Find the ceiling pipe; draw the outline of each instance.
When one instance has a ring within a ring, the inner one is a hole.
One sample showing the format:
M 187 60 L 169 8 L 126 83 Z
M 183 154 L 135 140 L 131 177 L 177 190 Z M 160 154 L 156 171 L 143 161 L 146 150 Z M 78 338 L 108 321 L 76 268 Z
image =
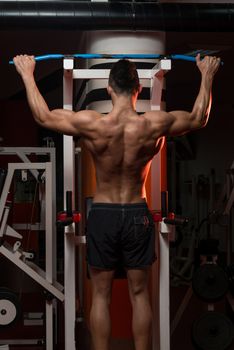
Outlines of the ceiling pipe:
M 96 2 L 68 0 L 62 1 L 32 1 L 28 0 L 26 1 L 0 1 L 0 30 L 17 30 L 22 29 L 31 30 L 35 29 L 70 30 L 140 30 L 190 32 L 230 32 L 234 31 L 234 4 L 223 3 L 221 4 L 198 3 L 200 4 L 176 3 L 139 2 Z

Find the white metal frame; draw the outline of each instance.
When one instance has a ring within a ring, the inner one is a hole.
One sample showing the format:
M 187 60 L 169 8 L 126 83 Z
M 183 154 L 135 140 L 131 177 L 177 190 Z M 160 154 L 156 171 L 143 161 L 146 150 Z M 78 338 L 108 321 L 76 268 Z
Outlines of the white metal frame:
M 158 273 L 156 265 L 153 266 L 153 301 L 153 316 L 154 320 L 153 331 L 153 350 L 170 350 L 170 330 L 169 307 L 169 243 L 168 234 L 159 235 L 160 251 L 160 264 Z M 75 243 L 76 239 L 74 225 L 72 225 L 66 229 L 65 238 L 65 336 L 65 350 L 75 350 L 75 300 L 76 296 L 75 287 Z M 63 61 L 64 72 L 63 87 L 64 100 L 63 108 L 73 110 L 73 79 L 108 79 L 110 71 L 109 69 L 74 69 L 74 59 L 68 58 Z M 140 79 L 149 79 L 151 82 L 151 110 L 160 110 L 163 84 L 163 77 L 166 72 L 171 69 L 171 60 L 163 59 L 151 70 L 142 69 L 138 69 L 138 74 Z M 75 165 L 74 156 L 75 152 L 73 138 L 68 136 L 64 136 L 64 198 L 66 198 L 66 191 L 70 190 L 74 194 L 74 183 Z M 151 166 L 152 190 L 152 207 L 157 210 L 161 210 L 161 180 L 160 176 L 161 168 L 161 155 L 159 154 L 154 159 Z M 160 285 L 159 302 L 155 297 L 158 293 L 158 280 Z M 158 318 L 160 325 L 160 331 L 157 330 Z M 160 345 L 156 345 L 160 337 Z
M 75 269 L 75 265 L 76 257 L 75 253 L 76 249 L 75 240 L 75 226 L 73 223 L 72 225 L 66 226 L 64 238 L 64 270 L 65 302 L 64 308 L 65 316 L 65 350 L 75 350 L 75 330 L 76 310 L 76 306 Z M 72 191 L 73 197 L 74 195 L 75 185 L 74 183 L 75 179 L 75 148 L 73 138 L 69 136 L 63 135 L 63 152 L 64 156 L 63 160 L 64 178 L 64 208 L 66 211 L 66 191 Z M 63 89 L 63 109 L 73 110 L 73 76 L 72 76 L 74 60 L 72 59 L 65 59 L 63 62 L 64 66 Z M 73 208 L 74 206 L 74 197 L 72 199 Z
M 55 149 L 51 148 L 19 148 L 7 147 L 1 149 L 0 155 L 17 155 L 24 163 L 8 163 L 8 170 L 1 195 L 0 202 L 0 236 L 7 235 L 14 236 L 17 240 L 23 238 L 15 229 L 7 225 L 7 217 L 10 209 L 6 206 L 7 198 L 15 171 L 20 170 L 30 171 L 37 179 L 39 173 L 38 170 L 42 170 L 45 183 L 45 223 L 46 235 L 45 239 L 46 255 L 46 264 L 45 271 L 32 262 L 28 261 L 24 259 L 26 253 L 20 250 L 21 241 L 16 241 L 13 248 L 7 243 L 3 243 L 0 247 L 0 253 L 17 266 L 60 301 L 64 302 L 63 286 L 56 281 L 56 232 L 55 221 L 56 207 L 55 157 Z M 54 327 L 53 312 L 54 310 L 52 301 L 46 300 L 46 350 L 53 350 L 53 331 Z M 29 154 L 48 154 L 50 157 L 50 162 L 42 163 L 32 163 L 28 157 Z
M 156 226 L 158 232 L 155 249 L 157 253 L 157 258 L 160 262 L 160 264 L 154 263 L 152 267 L 152 302 L 153 318 L 152 341 L 152 350 L 170 350 L 170 326 L 169 303 L 170 296 L 169 295 L 169 231 L 161 232 L 160 227 Z M 171 69 L 171 60 L 163 60 L 159 62 L 159 66 L 161 69 L 157 70 L 153 69 L 151 80 L 151 98 L 150 102 L 151 106 L 151 110 L 161 110 L 161 100 L 164 81 L 164 76 L 167 71 Z M 161 165 L 162 157 L 160 151 L 154 158 L 151 165 L 151 198 L 152 196 L 151 204 L 153 209 L 157 211 L 161 211 Z

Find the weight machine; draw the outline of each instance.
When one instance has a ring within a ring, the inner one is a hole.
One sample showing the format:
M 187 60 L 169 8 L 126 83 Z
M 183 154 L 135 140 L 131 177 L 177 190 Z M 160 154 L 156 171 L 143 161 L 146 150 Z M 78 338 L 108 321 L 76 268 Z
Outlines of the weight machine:
M 55 156 L 55 148 L 40 148 L 34 147 L 24 148 L 2 147 L 0 151 L 0 156 L 9 156 L 16 155 L 21 162 L 8 164 L 8 169 L 2 190 L 0 200 L 0 236 L 1 240 L 0 253 L 44 288 L 47 292 L 48 298 L 46 298 L 46 349 L 53 350 L 54 328 L 54 316 L 56 305 L 53 301 L 54 297 L 62 302 L 64 301 L 63 286 L 57 282 L 56 263 L 56 226 L 55 228 L 56 203 Z M 10 190 L 11 184 L 16 171 L 20 171 L 24 173 L 30 171 L 37 181 L 43 181 L 45 184 L 45 226 L 36 225 L 33 229 L 37 230 L 42 229 L 45 233 L 46 258 L 45 265 L 45 270 L 42 269 L 29 259 L 32 258 L 31 253 L 25 252 L 21 249 L 21 243 L 22 235 L 17 232 L 16 229 L 28 229 L 27 224 L 12 226 L 8 225 L 7 221 L 10 209 L 10 205 L 8 201 L 8 194 Z M 6 298 L 2 300 L 1 309 L 6 311 L 0 315 L 3 319 L 6 318 L 6 322 L 13 320 L 17 311 L 14 301 L 6 296 Z M 46 155 L 50 158 L 48 162 L 30 162 L 29 154 Z M 13 247 L 5 241 L 5 236 L 10 236 L 16 239 Z M 13 344 L 26 344 L 30 343 L 34 344 L 33 340 L 19 340 L 15 340 Z M 11 344 L 11 341 L 6 339 L 4 343 Z M 6 302 L 9 298 L 10 302 Z M 6 307 L 4 308 L 4 302 Z
M 215 184 L 214 180 L 214 176 L 213 172 L 210 179 L 207 183 L 210 189 L 210 198 L 209 213 L 201 222 L 197 222 L 197 228 L 193 228 L 193 235 L 191 238 L 189 249 L 190 253 L 183 267 L 177 270 L 178 275 L 185 278 L 183 274 L 188 266 L 194 265 L 194 253 L 199 234 L 201 227 L 205 222 L 207 225 L 208 233 L 206 238 L 200 240 L 197 249 L 199 256 L 198 266 L 187 280 L 188 281 L 192 280 L 192 286 L 189 286 L 171 324 L 171 334 L 172 336 L 184 312 L 191 300 L 193 294 L 203 302 L 206 303 L 207 311 L 194 321 L 192 329 L 192 338 L 196 348 L 208 350 L 214 348 L 214 344 L 219 344 L 219 349 L 229 349 L 234 340 L 234 327 L 231 319 L 223 313 L 216 311 L 216 302 L 226 301 L 226 306 L 230 307 L 231 314 L 234 314 L 233 273 L 233 265 L 230 265 L 233 248 L 232 230 L 233 214 L 234 192 L 234 161 L 226 173 L 226 180 L 218 200 L 215 201 L 214 188 Z M 224 236 L 224 245 L 226 253 L 226 264 L 219 260 L 219 239 L 215 238 L 217 235 Z M 195 181 L 192 182 L 194 203 L 197 203 L 195 188 Z M 195 213 L 198 206 L 194 205 Z M 218 226 L 219 230 L 215 230 Z

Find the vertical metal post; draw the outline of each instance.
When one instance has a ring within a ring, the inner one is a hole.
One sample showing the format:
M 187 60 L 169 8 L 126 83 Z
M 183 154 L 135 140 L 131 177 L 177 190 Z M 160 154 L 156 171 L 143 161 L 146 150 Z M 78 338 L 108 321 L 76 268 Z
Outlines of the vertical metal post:
M 153 316 L 153 324 L 154 326 L 152 334 L 152 350 L 170 350 L 170 327 L 169 304 L 169 235 L 157 232 L 156 248 L 157 255 L 157 259 L 159 263 L 155 263 L 152 268 L 152 292 L 153 298 L 152 302 Z M 152 209 L 161 210 L 161 164 L 162 160 L 160 151 L 153 160 L 151 166 L 151 177 Z M 161 110 L 161 100 L 164 75 L 162 70 L 161 70 L 151 78 L 151 110 Z M 170 60 L 166 60 L 166 68 L 170 70 Z M 158 325 L 157 329 L 154 325 Z
M 76 309 L 75 272 L 75 245 L 74 236 L 75 228 L 74 230 L 74 224 L 65 228 L 64 243 L 64 269 L 65 303 L 64 307 L 65 317 L 65 350 L 75 350 L 75 325 Z M 66 210 L 66 192 L 71 190 L 74 196 L 75 157 L 73 137 L 63 135 L 63 152 L 64 156 L 63 160 L 64 176 L 64 207 Z M 64 59 L 63 64 L 64 69 L 63 88 L 63 109 L 73 110 L 73 77 L 74 59 Z
M 160 268 L 159 279 L 160 283 L 159 290 L 160 288 L 159 299 L 159 303 L 160 307 L 159 312 L 160 334 L 160 350 L 170 350 L 170 313 L 169 315 L 170 307 L 169 299 L 170 297 L 169 292 L 170 288 L 169 279 L 169 238 L 168 240 L 169 235 L 167 233 L 162 235 L 160 232 L 159 238 L 160 254 L 159 252 L 160 260 Z
M 53 268 L 52 266 L 53 272 L 53 277 L 56 282 L 58 277 L 57 274 L 57 250 L 56 219 L 57 206 L 56 203 L 56 150 L 55 148 L 51 148 L 50 152 L 50 156 L 52 176 L 52 209 L 53 227 L 52 225 L 53 233 L 53 245 L 54 249 L 53 252 Z M 57 322 L 58 312 L 57 305 L 58 307 L 58 300 L 54 298 L 53 302 L 53 306 L 54 318 L 53 316 L 54 324 L 54 348 L 55 348 L 58 342 L 58 326 Z
M 152 350 L 158 350 L 160 346 L 159 313 L 159 265 L 157 261 L 152 266 L 152 313 L 153 317 L 152 342 Z M 161 202 L 160 198 L 161 188 L 161 153 L 158 153 L 152 161 L 151 168 L 151 205 L 154 210 L 161 210 Z M 151 110 L 159 110 L 161 101 L 161 90 L 160 93 L 156 87 L 158 82 L 155 76 L 151 80 Z M 156 230 L 156 244 L 155 248 L 157 256 L 157 260 L 159 259 L 159 235 Z M 156 96 L 153 94 L 160 94 Z M 159 85 L 159 90 L 161 88 Z M 157 225 L 156 228 L 157 231 Z
M 4 209 L 6 204 L 8 194 L 10 189 L 12 177 L 13 177 L 14 170 L 11 169 L 13 168 L 9 168 L 7 174 L 5 181 L 0 198 L 0 224 L 4 213 Z
M 158 265 L 159 257 L 159 235 L 157 225 L 156 226 L 156 232 L 155 249 L 157 257 L 157 261 L 152 265 L 152 322 L 153 327 L 152 332 L 152 350 L 160 350 L 159 345 L 160 334 L 159 327 L 159 263 Z M 151 194 L 152 192 L 151 199 L 151 205 L 154 210 L 160 210 L 161 208 L 160 198 L 158 195 L 161 190 L 161 155 L 159 152 L 153 160 L 151 166 Z
M 57 280 L 57 244 L 56 225 L 56 155 L 55 148 L 51 148 L 50 153 L 51 170 L 52 182 L 51 186 L 52 192 L 52 230 L 53 244 L 53 248 L 52 255 L 53 253 L 52 260 L 52 266 L 53 276 L 54 280 Z
M 78 274 L 77 272 L 78 278 L 78 292 L 80 313 L 79 318 L 80 316 L 80 321 L 82 321 L 84 304 L 84 265 L 83 267 L 84 251 L 82 245 L 78 245 Z M 80 213 L 82 210 L 82 170 L 81 165 L 82 167 L 81 152 L 81 148 L 77 148 L 76 150 L 77 172 L 77 192 L 78 190 L 77 197 L 77 209 Z M 81 237 L 82 235 L 83 229 L 81 223 L 79 223 L 78 226 L 78 233 Z
M 46 189 L 45 187 L 46 195 L 45 199 L 46 207 L 46 212 L 45 210 L 46 216 L 45 220 L 46 222 L 46 235 L 45 239 L 46 259 L 46 279 L 49 283 L 53 283 L 53 267 L 54 263 L 53 259 L 54 253 L 53 253 L 56 247 L 54 244 L 53 216 L 52 193 L 52 165 L 48 162 L 46 165 Z M 53 350 L 53 342 L 54 338 L 53 333 L 53 304 L 51 300 L 46 300 L 46 350 Z

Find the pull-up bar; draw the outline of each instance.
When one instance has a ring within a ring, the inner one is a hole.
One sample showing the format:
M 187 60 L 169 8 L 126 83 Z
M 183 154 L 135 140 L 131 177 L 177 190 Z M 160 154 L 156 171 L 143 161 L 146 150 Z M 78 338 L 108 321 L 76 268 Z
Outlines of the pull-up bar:
M 187 61 L 196 62 L 196 58 L 193 56 L 177 54 L 166 55 L 158 54 L 73 54 L 69 55 L 61 54 L 45 54 L 47 55 L 35 56 L 35 61 L 50 60 L 69 58 L 91 59 L 161 59 L 182 60 Z M 13 65 L 13 60 L 12 60 L 8 62 Z

